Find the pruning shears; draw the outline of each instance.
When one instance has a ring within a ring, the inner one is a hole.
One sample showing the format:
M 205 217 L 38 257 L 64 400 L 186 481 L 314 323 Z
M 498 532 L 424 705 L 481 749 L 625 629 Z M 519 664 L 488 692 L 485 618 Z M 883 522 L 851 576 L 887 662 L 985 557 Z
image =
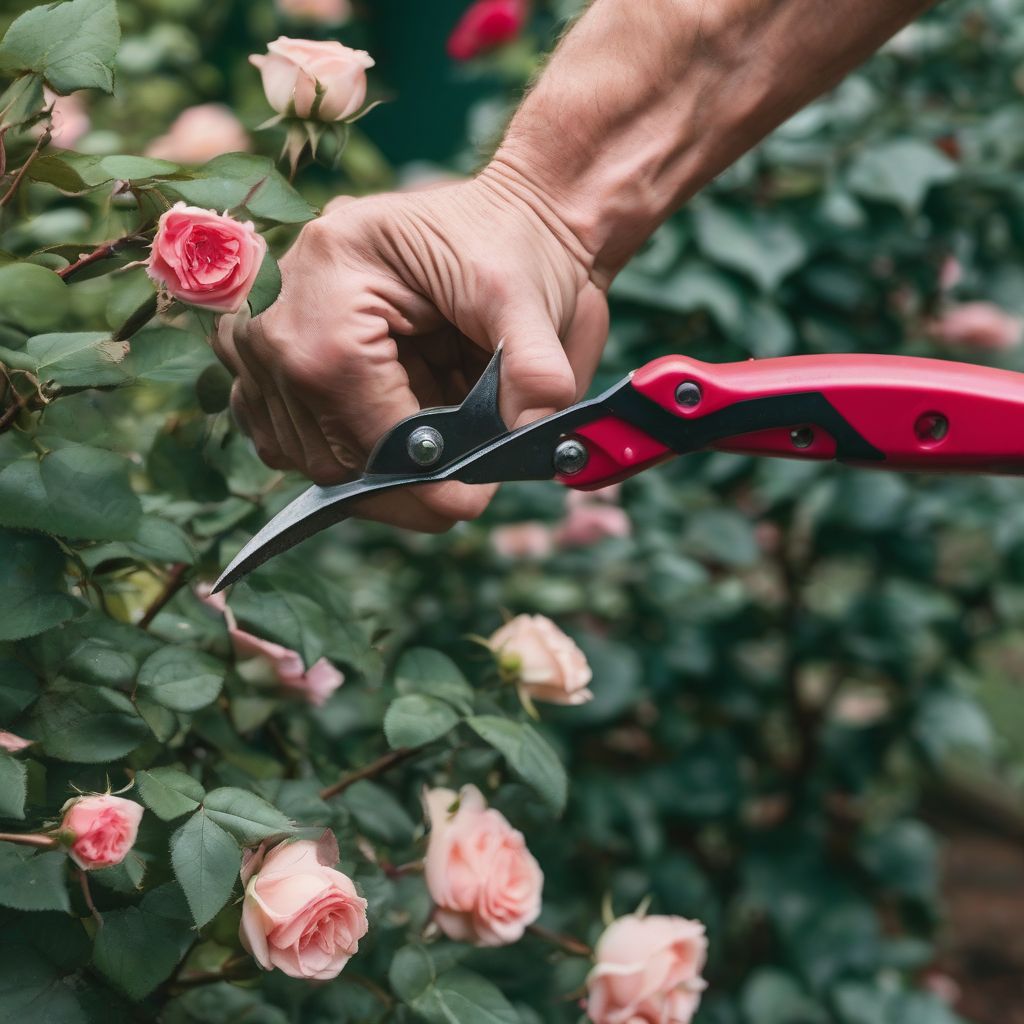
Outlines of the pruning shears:
M 592 490 L 620 481 L 673 456 L 708 450 L 840 462 L 895 471 L 1024 473 L 1024 377 L 1015 372 L 945 360 L 889 355 L 846 354 L 802 355 L 715 365 L 675 354 L 653 360 L 600 395 L 515 430 L 508 430 L 498 411 L 501 347 L 461 406 L 426 409 L 402 421 L 379 440 L 358 480 L 330 487 L 313 486 L 288 505 L 249 541 L 216 582 L 215 592 L 231 584 L 274 556 L 350 515 L 352 503 L 368 495 L 426 483 L 453 480 L 473 484 L 552 479 L 572 488 Z

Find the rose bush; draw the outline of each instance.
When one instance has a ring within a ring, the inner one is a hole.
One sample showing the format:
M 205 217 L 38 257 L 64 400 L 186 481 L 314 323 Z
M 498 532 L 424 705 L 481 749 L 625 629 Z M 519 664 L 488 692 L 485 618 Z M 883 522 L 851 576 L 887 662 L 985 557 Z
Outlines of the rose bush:
M 160 1020 L 172 1024 L 284 1024 L 650 1022 L 981 1022 L 970 963 L 1017 985 L 1016 965 L 956 947 L 970 929 L 939 928 L 941 836 L 963 803 L 992 829 L 1019 804 L 1023 741 L 1017 707 L 1024 532 L 1014 480 L 909 478 L 708 453 L 657 468 L 606 494 L 567 497 L 552 484 L 505 487 L 484 519 L 433 538 L 353 521 L 272 562 L 213 602 L 207 586 L 251 534 L 305 485 L 261 465 L 227 409 L 231 383 L 208 347 L 218 310 L 264 311 L 278 295 L 277 257 L 333 197 L 470 173 L 508 104 L 578 4 L 386 4 L 133 0 L 14 1 L 0 16 L 0 745 L 0 1017 L 72 1024 Z M 1022 369 L 1017 94 L 1019 2 L 988 9 L 951 4 L 905 34 L 836 92 L 799 115 L 665 225 L 614 284 L 612 335 L 596 388 L 671 350 L 717 361 L 831 349 L 962 355 Z M 390 104 L 355 124 L 377 95 Z

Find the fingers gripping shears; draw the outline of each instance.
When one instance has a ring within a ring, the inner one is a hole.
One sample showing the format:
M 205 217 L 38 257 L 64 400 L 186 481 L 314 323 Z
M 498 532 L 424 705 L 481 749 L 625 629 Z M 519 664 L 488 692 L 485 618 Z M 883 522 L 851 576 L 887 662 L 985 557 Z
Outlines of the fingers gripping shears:
M 844 462 L 860 466 L 903 471 L 1024 473 L 1024 376 L 1011 371 L 929 358 L 857 354 L 805 355 L 715 365 L 680 355 L 668 355 L 646 364 L 603 393 L 518 429 L 508 430 L 499 413 L 501 348 L 461 406 L 427 409 L 400 422 L 376 444 L 361 478 L 337 486 L 309 488 L 257 533 L 225 570 L 213 589 L 220 590 L 279 553 L 350 515 L 354 503 L 368 495 L 426 483 L 454 480 L 472 484 L 551 479 L 586 491 L 617 482 L 672 456 L 707 450 Z

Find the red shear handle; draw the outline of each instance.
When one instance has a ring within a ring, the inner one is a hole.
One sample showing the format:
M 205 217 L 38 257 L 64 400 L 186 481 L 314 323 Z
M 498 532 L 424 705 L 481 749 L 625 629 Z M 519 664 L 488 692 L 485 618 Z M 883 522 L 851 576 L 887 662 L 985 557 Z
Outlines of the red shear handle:
M 662 357 L 635 372 L 630 382 L 642 405 L 579 428 L 591 454 L 585 470 L 562 481 L 574 487 L 591 488 L 621 479 L 671 455 L 706 448 L 763 455 L 840 460 L 854 464 L 899 470 L 1024 473 L 1024 374 L 949 361 L 913 357 L 839 354 L 789 357 L 728 364 L 708 364 L 682 356 Z

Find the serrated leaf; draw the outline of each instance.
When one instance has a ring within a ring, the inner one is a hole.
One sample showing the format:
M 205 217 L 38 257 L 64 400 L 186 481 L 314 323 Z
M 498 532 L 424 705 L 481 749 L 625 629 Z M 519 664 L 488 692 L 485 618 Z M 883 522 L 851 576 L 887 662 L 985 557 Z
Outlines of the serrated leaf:
M 0 525 L 41 531 L 63 537 L 97 540 L 130 540 L 134 538 L 141 515 L 141 505 L 130 484 L 128 462 L 122 456 L 101 449 L 73 445 L 46 454 L 43 458 L 28 456 L 10 464 L 0 471 Z
M 292 592 L 246 581 L 237 585 L 232 592 L 229 604 L 240 625 L 258 636 L 274 641 L 299 652 L 307 668 L 316 663 L 325 653 L 325 647 L 331 628 L 327 613 L 321 605 L 306 595 Z
M 457 724 L 460 716 L 450 705 L 439 699 L 421 694 L 410 694 L 397 697 L 390 705 L 385 715 L 383 726 L 388 743 L 393 749 L 418 745 L 436 740 L 447 733 Z
M 276 300 L 280 292 L 282 283 L 280 269 L 277 261 L 268 249 L 265 255 L 248 297 L 248 301 L 251 315 L 255 317 L 271 306 Z
M 175 875 L 184 892 L 196 926 L 202 927 L 210 921 L 227 902 L 238 878 L 241 861 L 241 851 L 234 838 L 200 809 L 191 816 L 171 837 L 171 858 Z
M 68 683 L 52 686 L 34 705 L 26 729 L 48 756 L 61 760 L 90 764 L 116 761 L 136 748 L 150 734 L 146 724 L 136 713 L 130 701 L 120 692 L 104 687 Z
M 16 352 L 0 349 L 0 360 L 10 367 L 29 371 L 35 375 L 41 383 L 52 383 L 66 388 L 112 386 L 122 383 L 129 378 L 121 365 L 129 350 L 128 342 L 111 340 L 107 332 L 45 333 L 28 339 L 23 350 Z
M 408 947 L 397 955 L 389 978 L 394 989 L 417 1016 L 431 1024 L 519 1024 L 519 1015 L 496 986 L 479 975 L 460 967 L 456 967 L 432 977 L 424 970 L 418 976 L 408 978 L 415 983 L 410 987 L 401 976 L 404 968 L 403 955 L 407 953 Z M 423 987 L 415 991 L 425 981 Z
M 70 0 L 66 3 L 41 5 L 28 10 L 13 22 L 0 43 L 0 72 L 33 71 L 42 75 L 58 93 L 65 94 L 79 89 L 97 88 L 110 93 L 113 87 L 113 66 L 120 39 L 120 31 L 115 0 Z
M 142 516 L 135 537 L 128 545 L 131 551 L 143 558 L 172 563 L 194 564 L 196 553 L 185 531 L 174 522 L 155 516 Z
M 103 927 L 96 932 L 93 960 L 99 971 L 130 998 L 140 1000 L 169 977 L 196 939 L 187 903 L 178 885 L 166 884 L 147 893 L 138 906 L 104 912 Z
M 167 646 L 149 656 L 139 669 L 137 684 L 152 700 L 173 711 L 192 712 L 207 706 L 217 698 L 223 685 L 225 668 L 223 664 L 208 654 L 182 646 Z
M 476 733 L 503 755 L 513 772 L 534 789 L 557 815 L 564 809 L 567 796 L 568 784 L 565 770 L 552 748 L 532 726 L 496 716 L 476 716 L 465 720 Z
M 443 700 L 464 714 L 468 714 L 472 709 L 474 692 L 457 665 L 441 651 L 420 647 L 406 650 L 399 659 L 395 671 L 395 685 L 400 694 L 420 693 Z
M 216 358 L 206 340 L 198 333 L 173 327 L 163 326 L 144 330 L 131 339 L 131 349 L 122 366 L 130 377 L 153 382 L 181 383 L 194 381 L 206 367 L 215 363 Z
M 50 1024 L 91 1024 L 95 1019 L 84 1012 L 70 984 L 65 982 L 58 967 L 33 948 L 20 948 L 16 946 L 5 946 L 3 953 L 3 969 L 0 973 L 0 1021 L 4 1024 L 29 1021 Z
M 201 783 L 183 771 L 170 767 L 160 767 L 147 770 L 141 770 L 136 773 L 135 780 L 142 801 L 155 814 L 164 821 L 172 820 L 197 809 L 205 796 L 205 790 Z
M 867 198 L 893 203 L 909 214 L 915 213 L 920 207 L 931 188 L 956 178 L 959 172 L 956 164 L 932 145 L 913 138 L 895 139 L 863 150 L 850 167 L 847 180 L 851 190 Z
M 0 753 L 0 817 L 23 819 L 27 785 L 26 768 L 24 762 L 5 753 Z
M 207 794 L 203 801 L 203 807 L 209 818 L 233 835 L 238 842 L 244 845 L 251 845 L 271 836 L 295 832 L 296 825 L 279 810 L 265 800 L 253 793 L 236 787 L 222 787 Z
M 66 855 L 61 851 L 39 851 L 33 848 L 0 841 L 0 905 L 23 911 L 38 911 L 51 910 L 71 912 L 65 876 Z
M 35 161 L 29 169 L 29 175 L 33 180 L 50 184 L 65 192 L 80 193 L 120 180 L 138 185 L 186 176 L 186 172 L 176 164 L 152 158 L 128 155 L 102 155 L 82 154 L 68 151 L 49 154 Z
M 67 593 L 64 586 L 65 556 L 53 541 L 43 537 L 17 533 L 0 529 L 0 640 L 17 640 L 37 635 L 83 612 L 85 608 Z

